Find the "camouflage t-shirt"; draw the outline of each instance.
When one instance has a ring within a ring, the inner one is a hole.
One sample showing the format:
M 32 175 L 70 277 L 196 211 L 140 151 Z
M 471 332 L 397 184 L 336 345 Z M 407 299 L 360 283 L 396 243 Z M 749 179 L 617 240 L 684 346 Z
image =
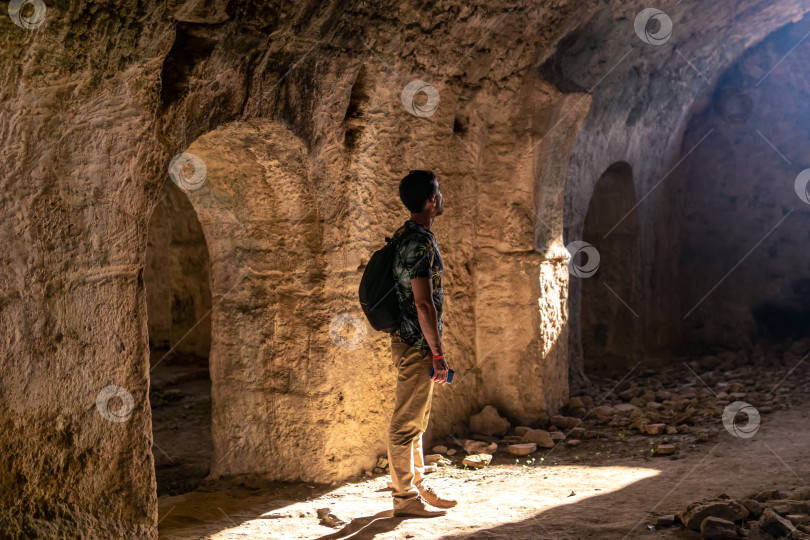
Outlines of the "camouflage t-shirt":
M 432 232 L 410 219 L 393 234 L 393 240 L 397 242 L 397 256 L 395 256 L 393 269 L 397 285 L 397 293 L 402 316 L 398 335 L 403 342 L 419 350 L 428 351 L 430 348 L 420 328 L 412 287 L 410 282 L 410 278 L 432 277 L 433 291 L 433 301 L 437 312 L 439 336 L 442 335 L 443 296 L 442 281 L 443 265 L 438 245 Z

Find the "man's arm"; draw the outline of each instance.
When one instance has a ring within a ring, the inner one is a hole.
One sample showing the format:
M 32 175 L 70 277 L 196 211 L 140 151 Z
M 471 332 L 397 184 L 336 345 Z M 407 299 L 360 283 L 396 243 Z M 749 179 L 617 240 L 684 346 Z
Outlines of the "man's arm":
M 437 312 L 433 300 L 433 291 L 432 278 L 428 277 L 410 278 L 414 297 L 420 328 L 434 355 L 443 355 L 443 350 L 439 333 Z M 434 373 L 432 380 L 437 382 L 446 383 L 449 368 L 444 358 L 434 360 Z

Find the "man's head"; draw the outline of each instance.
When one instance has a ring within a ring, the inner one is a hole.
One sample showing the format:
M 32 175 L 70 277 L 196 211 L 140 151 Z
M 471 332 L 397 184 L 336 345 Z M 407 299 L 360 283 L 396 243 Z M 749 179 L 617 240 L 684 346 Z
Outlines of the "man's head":
M 399 187 L 400 199 L 412 214 L 425 214 L 431 217 L 441 215 L 444 210 L 443 199 L 436 176 L 432 171 L 420 170 L 411 170 L 401 181 Z

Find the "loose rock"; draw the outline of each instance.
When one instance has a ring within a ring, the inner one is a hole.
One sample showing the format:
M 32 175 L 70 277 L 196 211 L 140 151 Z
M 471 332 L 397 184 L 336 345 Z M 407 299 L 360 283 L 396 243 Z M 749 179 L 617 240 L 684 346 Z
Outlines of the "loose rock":
M 481 454 L 470 455 L 465 457 L 462 463 L 470 467 L 477 468 L 482 468 L 487 466 L 491 463 L 492 455 L 488 454 L 481 453 Z
M 691 505 L 687 510 L 679 515 L 680 521 L 689 529 L 696 531 L 700 530 L 700 526 L 704 519 L 711 516 L 725 519 L 732 522 L 742 520 L 748 516 L 748 511 L 743 505 L 733 500 L 728 501 L 716 501 L 704 504 Z
M 670 444 L 660 444 L 656 446 L 655 455 L 665 456 L 666 455 L 671 455 L 675 453 L 676 449 L 674 445 Z
M 481 433 L 487 435 L 505 435 L 511 426 L 508 420 L 500 416 L 496 408 L 488 404 L 477 414 L 470 417 L 470 427 L 473 432 Z
M 662 434 L 666 427 L 666 424 L 647 424 L 645 430 L 648 435 L 658 435 Z
M 759 523 L 760 530 L 768 533 L 775 537 L 788 537 L 795 529 L 792 523 L 786 519 L 778 515 L 775 511 L 770 508 L 766 508 L 760 518 Z
M 738 538 L 737 527 L 733 522 L 720 518 L 710 516 L 703 520 L 700 526 L 700 530 L 705 540 L 735 540 Z
M 467 454 L 494 453 L 497 449 L 497 443 L 488 443 L 480 441 L 472 440 L 464 440 L 464 448 Z
M 517 444 L 511 444 L 507 446 L 507 451 L 514 455 L 522 456 L 531 454 L 537 450 L 537 444 L 533 443 L 521 443 Z
M 549 432 L 539 429 L 528 431 L 523 437 L 523 443 L 534 443 L 538 446 L 544 448 L 550 448 L 554 446 L 554 441 Z
M 323 525 L 334 528 L 339 527 L 345 524 L 345 522 L 333 514 L 331 512 L 331 508 L 321 508 L 316 510 L 321 525 Z

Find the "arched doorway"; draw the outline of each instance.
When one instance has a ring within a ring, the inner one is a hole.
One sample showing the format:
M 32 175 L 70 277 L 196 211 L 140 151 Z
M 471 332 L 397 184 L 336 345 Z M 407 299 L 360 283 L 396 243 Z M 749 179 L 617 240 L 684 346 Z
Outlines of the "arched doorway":
M 144 279 L 146 288 L 150 355 L 150 402 L 152 409 L 153 447 L 158 495 L 173 495 L 194 490 L 205 478 L 209 471 L 212 452 L 211 423 L 211 382 L 209 372 L 209 354 L 211 339 L 211 295 L 209 281 L 210 264 L 206 241 L 195 211 L 187 197 L 173 182 L 167 180 L 148 224 L 148 241 Z
M 582 300 L 581 319 L 583 356 L 586 373 L 627 367 L 636 356 L 639 343 L 639 318 L 637 305 L 638 269 L 638 216 L 635 210 L 636 200 L 631 167 L 627 162 L 618 162 L 608 167 L 596 183 L 584 224 L 583 239 L 597 249 L 600 259 L 598 270 L 591 277 L 582 280 Z

